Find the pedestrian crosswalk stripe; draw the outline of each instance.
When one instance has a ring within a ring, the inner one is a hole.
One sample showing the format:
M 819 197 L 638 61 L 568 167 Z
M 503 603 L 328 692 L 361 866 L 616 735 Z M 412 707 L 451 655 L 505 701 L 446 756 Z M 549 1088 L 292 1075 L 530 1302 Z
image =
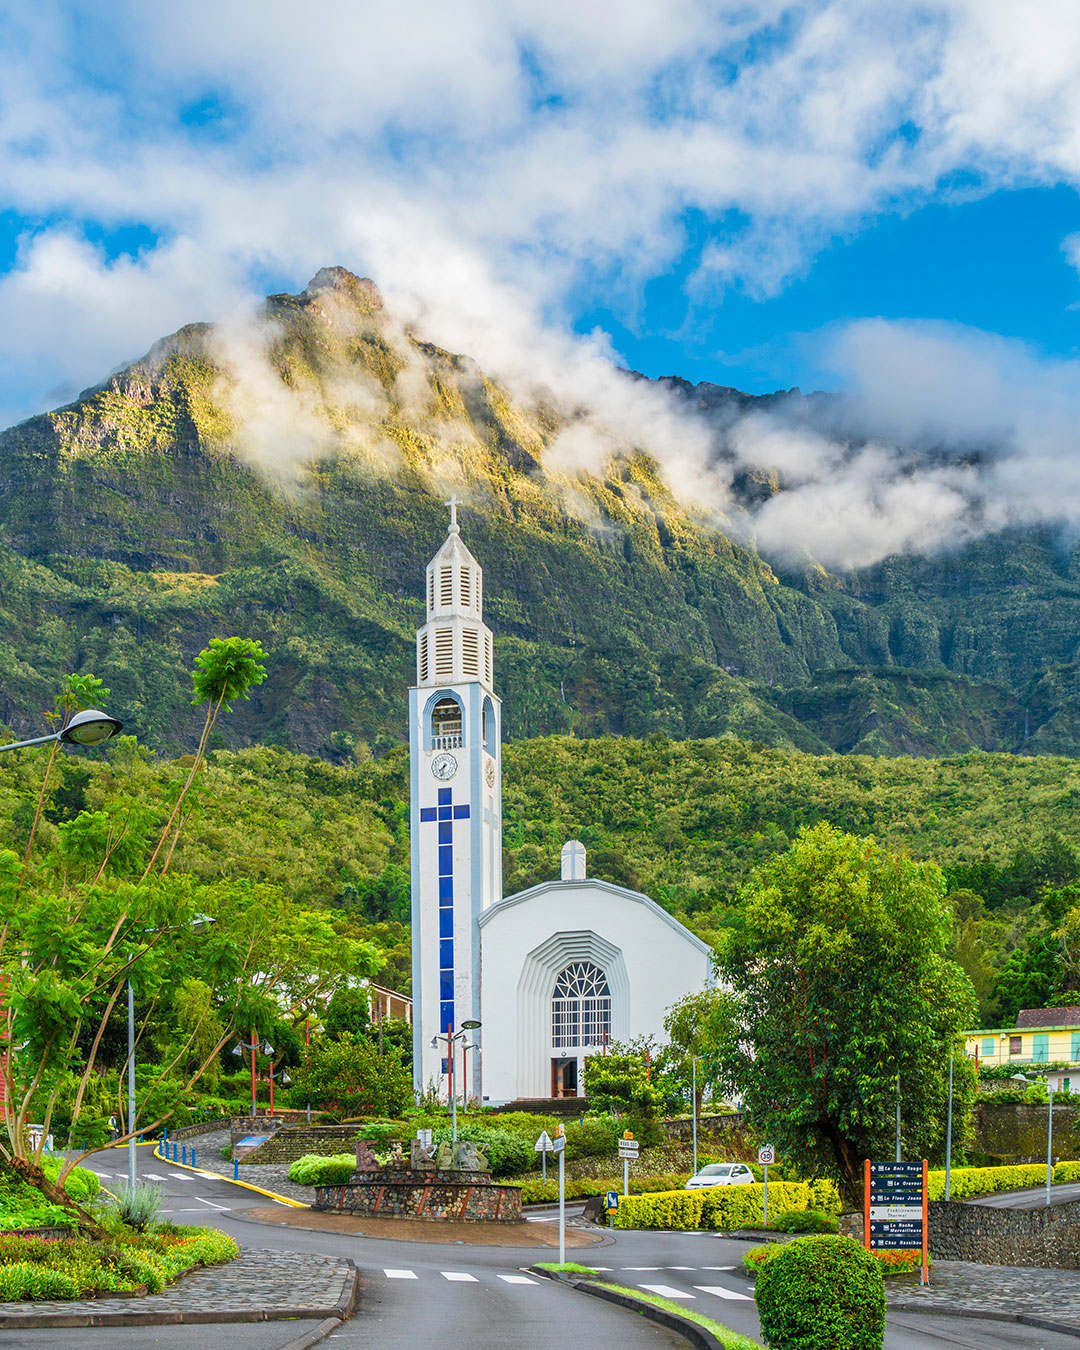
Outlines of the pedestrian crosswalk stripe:
M 159 1174 L 151 1172 L 147 1172 L 143 1174 L 145 1179 L 153 1181 L 162 1181 L 166 1179 Z
M 699 1269 L 695 1267 L 679 1266 L 669 1266 L 664 1269 L 675 1271 L 691 1271 Z
M 537 1283 L 537 1281 L 526 1276 L 522 1275 L 498 1273 L 498 1278 L 507 1283 L 519 1285 L 532 1285 Z
M 418 1277 L 414 1271 L 406 1269 L 384 1269 L 384 1274 L 387 1278 L 394 1279 L 417 1279 Z
M 194 1176 L 190 1173 L 170 1172 L 168 1175 L 173 1178 L 184 1181 L 194 1181 Z
M 738 1268 L 733 1265 L 726 1265 L 722 1266 L 704 1266 L 699 1268 L 703 1270 L 731 1272 L 734 1271 Z
M 463 1272 L 445 1272 L 440 1272 L 446 1280 L 454 1282 L 477 1282 L 476 1277 L 471 1274 Z
M 727 1300 L 746 1301 L 753 1301 L 751 1296 L 720 1286 L 693 1286 L 698 1290 Z
M 628 1272 L 637 1272 L 641 1273 L 646 1272 L 659 1272 L 663 1267 L 653 1267 L 626 1267 L 621 1269 Z
M 696 1295 L 678 1290 L 670 1286 L 664 1285 L 643 1284 L 638 1287 L 647 1291 L 669 1299 L 694 1300 Z

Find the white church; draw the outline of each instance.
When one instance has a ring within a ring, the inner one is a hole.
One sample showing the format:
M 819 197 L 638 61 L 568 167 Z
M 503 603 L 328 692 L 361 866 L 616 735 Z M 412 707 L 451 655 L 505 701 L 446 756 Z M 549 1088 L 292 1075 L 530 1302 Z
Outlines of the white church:
M 587 876 L 585 848 L 575 840 L 562 848 L 561 878 L 506 897 L 502 894 L 501 703 L 493 688 L 493 636 L 482 620 L 482 570 L 462 541 L 452 498 L 448 537 L 426 570 L 426 622 L 417 634 L 417 671 L 409 702 L 411 773 L 411 891 L 414 1084 L 418 1092 L 435 1086 L 444 1098 L 450 1092 L 448 1037 L 455 1036 L 456 1096 L 497 1104 L 513 1100 L 584 1095 L 583 1060 L 612 1042 L 648 1034 L 662 1040 L 664 1013 L 679 999 L 711 982 L 710 948 L 646 895 Z

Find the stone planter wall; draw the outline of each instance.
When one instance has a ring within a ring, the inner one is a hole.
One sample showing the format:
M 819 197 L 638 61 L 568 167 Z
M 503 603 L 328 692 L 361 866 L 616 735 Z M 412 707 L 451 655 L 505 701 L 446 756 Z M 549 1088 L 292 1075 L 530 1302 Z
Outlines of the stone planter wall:
M 360 1127 L 354 1124 L 345 1126 L 284 1126 L 275 1131 L 271 1138 L 250 1153 L 245 1160 L 251 1163 L 290 1163 L 307 1154 L 317 1154 L 327 1156 L 354 1151 Z M 246 1133 L 256 1134 L 268 1132 L 262 1118 L 243 1127 Z
M 434 1222 L 450 1221 L 523 1223 L 520 1187 L 492 1184 L 488 1173 L 452 1171 L 413 1172 L 406 1169 L 384 1169 L 369 1173 L 358 1173 L 345 1185 L 316 1186 L 313 1210 L 383 1217 L 408 1218 Z
M 1080 1269 L 1080 1201 L 1028 1209 L 1009 1209 L 954 1202 L 937 1201 L 929 1203 L 930 1255 L 940 1259 L 969 1261 L 990 1265 L 1035 1266 Z

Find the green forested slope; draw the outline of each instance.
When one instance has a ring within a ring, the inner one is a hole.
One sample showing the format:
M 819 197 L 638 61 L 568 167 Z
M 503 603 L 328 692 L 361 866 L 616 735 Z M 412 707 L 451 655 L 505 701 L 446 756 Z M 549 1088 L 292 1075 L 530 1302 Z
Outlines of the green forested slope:
M 465 496 L 464 534 L 486 572 L 486 615 L 497 637 L 497 675 L 509 736 L 630 734 L 698 737 L 730 733 L 807 751 L 936 754 L 984 748 L 1068 753 L 1080 747 L 1080 679 L 1075 662 L 1080 606 L 1075 557 L 1035 534 L 981 542 L 941 560 L 893 559 L 858 574 L 781 574 L 674 501 L 648 457 L 628 445 L 603 476 L 564 478 L 545 465 L 546 450 L 568 419 L 545 406 L 519 407 L 471 362 L 400 334 L 371 284 L 328 268 L 300 295 L 269 298 L 255 382 L 213 329 L 195 324 L 157 345 L 148 356 L 68 407 L 33 419 L 0 435 L 0 719 L 17 732 L 33 729 L 61 674 L 92 668 L 112 688 L 115 707 L 144 740 L 167 752 L 191 745 L 196 721 L 186 694 L 190 658 L 211 636 L 235 632 L 260 639 L 270 654 L 270 680 L 228 725 L 230 744 L 270 743 L 338 760 L 401 743 L 424 567 L 446 529 L 442 499 L 452 487 Z
M 978 987 L 987 1014 L 1054 999 L 1062 979 L 1052 940 L 1062 888 L 1080 884 L 1080 761 L 1045 756 L 971 755 L 951 759 L 817 756 L 733 740 L 675 741 L 656 735 L 645 740 L 553 737 L 509 744 L 504 751 L 504 863 L 506 893 L 558 876 L 560 845 L 573 836 L 588 846 L 590 874 L 644 890 L 710 941 L 738 921 L 737 888 L 758 861 L 786 847 L 799 827 L 824 820 L 854 833 L 869 834 L 944 866 L 957 899 L 956 946 Z M 378 759 L 338 766 L 275 748 L 214 751 L 198 786 L 172 867 L 202 878 L 233 875 L 278 882 L 302 906 L 326 905 L 343 910 L 388 953 L 387 982 L 408 984 L 408 872 L 407 753 L 397 748 Z M 184 766 L 146 756 L 125 739 L 113 752 L 64 756 L 38 845 L 47 850 L 63 821 L 127 795 L 156 802 Z M 0 786 L 0 846 L 23 847 L 42 768 L 42 756 L 27 751 L 10 754 Z

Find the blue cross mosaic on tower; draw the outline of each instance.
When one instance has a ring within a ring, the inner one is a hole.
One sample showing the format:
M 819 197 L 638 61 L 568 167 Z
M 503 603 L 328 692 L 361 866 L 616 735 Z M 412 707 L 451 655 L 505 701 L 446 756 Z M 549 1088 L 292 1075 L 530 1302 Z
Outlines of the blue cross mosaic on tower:
M 421 808 L 420 817 L 422 823 L 437 822 L 438 853 L 439 981 L 440 1025 L 445 1033 L 456 1029 L 454 994 L 454 868 L 453 829 L 454 821 L 470 819 L 470 808 L 468 804 L 452 805 L 452 789 L 438 789 L 438 803 L 436 807 Z

